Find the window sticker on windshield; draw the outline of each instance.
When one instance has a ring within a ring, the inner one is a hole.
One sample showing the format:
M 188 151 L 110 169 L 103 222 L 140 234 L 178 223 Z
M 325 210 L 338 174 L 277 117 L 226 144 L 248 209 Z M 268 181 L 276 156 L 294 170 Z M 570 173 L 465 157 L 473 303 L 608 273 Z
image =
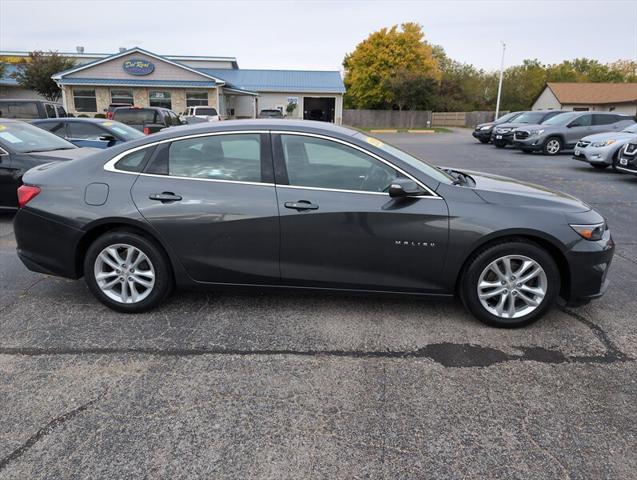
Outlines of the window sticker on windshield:
M 4 131 L 0 131 L 0 138 L 1 138 L 11 143 L 22 143 L 23 141 L 19 138 L 9 132 Z
M 0 131 L 2 131 L 6 129 L 7 128 L 3 125 L 0 125 Z
M 382 148 L 384 144 L 379 140 L 375 138 L 371 137 L 367 137 L 366 139 L 367 143 L 368 143 L 378 148 Z
M 102 125 L 105 126 L 112 126 L 113 124 L 113 122 L 103 122 Z
M 116 132 L 121 134 L 126 135 L 128 132 L 120 127 L 112 127 L 112 130 Z

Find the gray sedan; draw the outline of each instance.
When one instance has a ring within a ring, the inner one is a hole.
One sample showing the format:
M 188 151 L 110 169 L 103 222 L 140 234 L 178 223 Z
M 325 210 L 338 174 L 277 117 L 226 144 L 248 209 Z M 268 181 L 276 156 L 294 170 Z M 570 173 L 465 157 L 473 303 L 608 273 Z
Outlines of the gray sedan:
M 594 167 L 600 169 L 605 169 L 611 164 L 614 170 L 619 155 L 620 149 L 630 141 L 637 138 L 637 124 L 634 124 L 618 132 L 608 132 L 587 136 L 581 139 L 576 145 L 574 152 L 573 159 L 588 162 Z

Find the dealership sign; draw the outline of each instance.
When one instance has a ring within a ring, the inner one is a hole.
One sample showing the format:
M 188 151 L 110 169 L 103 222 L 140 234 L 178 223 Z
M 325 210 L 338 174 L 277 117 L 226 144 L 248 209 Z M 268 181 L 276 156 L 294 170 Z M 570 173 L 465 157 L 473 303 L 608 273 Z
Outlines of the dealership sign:
M 132 75 L 138 75 L 140 76 L 147 75 L 153 72 L 155 68 L 154 64 L 150 61 L 139 58 L 131 58 L 131 59 L 124 61 L 122 67 L 125 72 Z

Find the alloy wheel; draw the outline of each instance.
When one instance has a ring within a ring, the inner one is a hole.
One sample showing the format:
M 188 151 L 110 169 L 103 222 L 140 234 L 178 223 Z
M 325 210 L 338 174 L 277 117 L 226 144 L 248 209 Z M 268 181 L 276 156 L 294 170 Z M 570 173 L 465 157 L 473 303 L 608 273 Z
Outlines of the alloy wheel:
M 153 264 L 145 253 L 138 248 L 127 244 L 115 244 L 104 248 L 96 258 L 94 266 L 94 274 L 97 285 L 106 296 L 119 303 L 130 304 L 141 302 L 149 296 L 155 286 L 155 270 Z
M 529 314 L 539 307 L 547 293 L 548 282 L 546 273 L 539 263 L 528 257 L 520 255 L 506 255 L 493 261 L 486 266 L 479 277 L 477 288 L 478 297 L 483 307 L 490 313 L 500 318 L 510 319 L 519 318 Z
M 552 155 L 558 153 L 560 149 L 560 141 L 554 138 L 553 139 L 549 139 L 546 145 L 546 149 L 548 153 Z

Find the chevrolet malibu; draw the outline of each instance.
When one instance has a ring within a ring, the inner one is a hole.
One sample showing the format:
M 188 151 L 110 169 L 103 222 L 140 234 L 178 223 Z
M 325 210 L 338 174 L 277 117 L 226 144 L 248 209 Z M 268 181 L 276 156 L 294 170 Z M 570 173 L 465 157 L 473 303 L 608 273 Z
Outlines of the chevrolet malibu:
M 567 304 L 580 305 L 604 294 L 614 246 L 605 218 L 582 202 L 568 195 L 496 175 L 437 168 L 367 134 L 319 122 L 274 120 L 210 123 L 177 128 L 99 152 L 81 161 L 44 165 L 27 171 L 18 194 L 20 209 L 14 221 L 19 257 L 30 270 L 76 279 L 84 276 L 91 291 L 103 304 L 122 312 L 142 312 L 157 306 L 176 287 L 242 287 L 359 292 L 442 297 L 459 296 L 468 310 L 485 324 L 502 327 L 523 326 L 541 317 L 559 297 Z

